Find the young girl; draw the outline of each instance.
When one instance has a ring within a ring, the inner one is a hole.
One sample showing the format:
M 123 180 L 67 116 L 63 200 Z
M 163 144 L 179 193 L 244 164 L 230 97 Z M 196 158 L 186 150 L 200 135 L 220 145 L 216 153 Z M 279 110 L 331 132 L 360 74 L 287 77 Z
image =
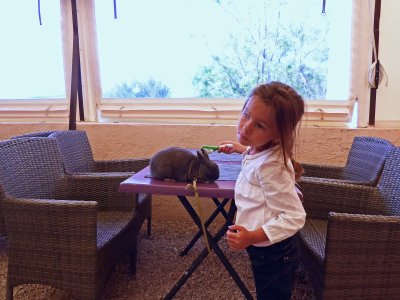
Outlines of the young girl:
M 295 188 L 295 178 L 301 176 L 294 171 L 300 172 L 302 168 L 291 158 L 296 136 L 296 127 L 304 112 L 304 102 L 302 98 L 294 89 L 287 85 L 279 82 L 272 82 L 267 84 L 261 84 L 254 89 L 245 103 L 237 127 L 238 142 L 224 141 L 220 143 L 220 152 L 229 153 L 237 152 L 243 154 L 242 169 L 238 177 L 235 188 L 235 201 L 237 208 L 235 224 L 229 227 L 227 234 L 227 240 L 231 249 L 236 250 L 246 249 L 251 260 L 257 295 L 257 299 L 290 299 L 293 282 L 293 274 L 298 265 L 299 257 L 299 251 L 295 234 L 304 226 L 306 214 Z M 228 143 L 233 144 L 233 147 L 222 146 Z

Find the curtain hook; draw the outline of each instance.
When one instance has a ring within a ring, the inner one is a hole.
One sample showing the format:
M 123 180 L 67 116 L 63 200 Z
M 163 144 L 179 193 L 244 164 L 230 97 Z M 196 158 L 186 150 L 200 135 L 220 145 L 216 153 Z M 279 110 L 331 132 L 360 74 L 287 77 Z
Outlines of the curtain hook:
M 42 25 L 41 15 L 41 11 L 40 0 L 38 0 L 38 10 L 39 24 Z
M 114 7 L 114 19 L 117 19 L 117 13 L 116 4 L 116 0 L 113 1 Z
M 326 6 L 326 0 L 323 0 L 322 5 L 322 10 L 321 15 L 324 16 L 326 15 L 326 8 L 325 10 Z

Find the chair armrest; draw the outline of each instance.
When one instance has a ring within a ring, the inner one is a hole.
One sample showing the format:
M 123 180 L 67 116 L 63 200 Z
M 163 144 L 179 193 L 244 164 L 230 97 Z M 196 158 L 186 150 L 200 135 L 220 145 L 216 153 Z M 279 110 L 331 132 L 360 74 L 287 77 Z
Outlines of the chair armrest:
M 308 217 L 327 219 L 329 212 L 340 212 L 347 213 L 364 214 L 368 213 L 375 214 L 380 213 L 379 209 L 373 205 L 377 203 L 379 196 L 376 191 L 375 187 L 354 184 L 350 184 L 345 181 L 303 177 L 298 183 L 303 191 L 304 200 L 303 204 Z
M 324 181 L 334 183 L 336 182 L 344 184 L 360 185 L 375 186 L 374 182 L 370 181 L 360 181 L 343 179 L 325 178 L 316 177 L 308 176 L 310 177 L 304 176 L 308 179 L 305 180 L 311 181 L 313 180 L 320 181 Z M 301 177 L 300 181 L 302 179 Z
M 4 213 L 8 242 L 12 248 L 16 248 L 21 249 L 21 253 L 25 253 L 29 256 L 33 253 L 46 253 L 53 258 L 56 253 L 66 253 L 83 252 L 79 249 L 91 250 L 96 251 L 96 244 L 97 232 L 96 228 L 97 220 L 97 203 L 92 201 L 77 201 L 46 199 L 29 199 L 5 197 L 2 204 L 4 209 Z M 26 259 L 33 260 L 31 256 Z
M 127 177 L 118 173 L 81 173 L 79 174 L 65 175 L 62 179 L 60 186 L 62 190 L 60 195 L 66 199 L 80 199 L 90 201 L 97 201 L 99 210 L 133 210 L 137 204 L 137 194 L 125 193 L 119 191 L 119 184 L 127 178 Z
M 325 270 L 325 298 L 332 298 L 333 293 L 340 294 L 347 299 L 353 299 L 355 294 L 360 297 L 364 296 L 376 299 L 380 298 L 379 295 L 390 295 L 382 290 L 386 289 L 393 292 L 397 290 L 397 286 L 400 278 L 400 251 L 400 216 L 358 215 L 338 213 L 329 213 L 326 243 Z M 362 287 L 362 291 L 358 289 L 355 290 L 354 287 Z
M 150 159 L 146 158 L 141 158 L 143 159 L 132 159 L 110 160 L 96 160 L 94 163 L 95 171 L 98 172 L 138 172 L 148 166 L 149 164 Z
M 89 176 L 96 177 L 101 177 L 103 176 L 108 178 L 113 177 L 118 178 L 124 180 L 135 174 L 135 172 L 119 172 L 115 171 L 111 172 L 93 172 L 89 171 L 91 172 L 75 172 L 66 176 L 69 176 L 79 178 L 79 176 L 86 177 L 91 177 Z
M 342 179 L 342 173 L 344 168 L 345 167 L 314 164 L 305 164 L 301 163 L 302 168 L 303 166 L 304 172 L 303 176 L 311 177 L 328 178 L 338 179 Z

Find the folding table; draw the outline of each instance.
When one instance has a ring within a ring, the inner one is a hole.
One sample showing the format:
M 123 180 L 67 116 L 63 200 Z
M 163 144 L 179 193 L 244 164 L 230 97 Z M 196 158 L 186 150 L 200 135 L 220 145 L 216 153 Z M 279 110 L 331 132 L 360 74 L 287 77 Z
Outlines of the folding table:
M 251 294 L 218 245 L 218 241 L 223 237 L 232 221 L 236 211 L 236 207 L 234 203 L 234 191 L 235 181 L 241 167 L 240 160 L 240 156 L 233 156 L 226 158 L 222 155 L 215 154 L 210 157 L 218 163 L 220 170 L 220 179 L 213 183 L 197 183 L 197 189 L 200 198 L 211 198 L 216 205 L 216 208 L 205 223 L 207 237 L 210 247 L 224 265 L 228 272 L 242 292 L 246 299 L 253 299 Z M 158 180 L 150 178 L 150 171 L 148 166 L 146 168 L 127 179 L 120 184 L 120 191 L 125 192 L 170 195 L 176 195 L 189 214 L 199 230 L 187 247 L 180 254 L 184 255 L 202 234 L 202 226 L 200 218 L 188 200 L 186 196 L 194 196 L 194 192 L 190 189 L 186 188 L 188 183 Z M 178 281 L 163 299 L 171 299 L 179 290 L 208 254 L 208 249 L 205 247 L 184 273 Z M 219 213 L 223 214 L 225 218 L 225 222 L 220 228 L 214 236 L 209 232 L 207 228 Z M 228 211 L 225 210 L 225 206 L 230 202 Z

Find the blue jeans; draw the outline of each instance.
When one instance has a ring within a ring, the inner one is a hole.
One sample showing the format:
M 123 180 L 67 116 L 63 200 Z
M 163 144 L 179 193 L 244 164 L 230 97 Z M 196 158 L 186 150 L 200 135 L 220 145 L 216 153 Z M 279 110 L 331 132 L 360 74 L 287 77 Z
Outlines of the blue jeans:
M 297 237 L 296 235 L 267 247 L 260 247 L 250 246 L 246 249 L 249 255 L 251 262 L 253 274 L 255 282 L 257 298 L 259 300 L 272 299 L 283 300 L 291 298 L 292 289 L 294 281 L 294 273 L 299 264 L 300 258 L 300 251 Z

